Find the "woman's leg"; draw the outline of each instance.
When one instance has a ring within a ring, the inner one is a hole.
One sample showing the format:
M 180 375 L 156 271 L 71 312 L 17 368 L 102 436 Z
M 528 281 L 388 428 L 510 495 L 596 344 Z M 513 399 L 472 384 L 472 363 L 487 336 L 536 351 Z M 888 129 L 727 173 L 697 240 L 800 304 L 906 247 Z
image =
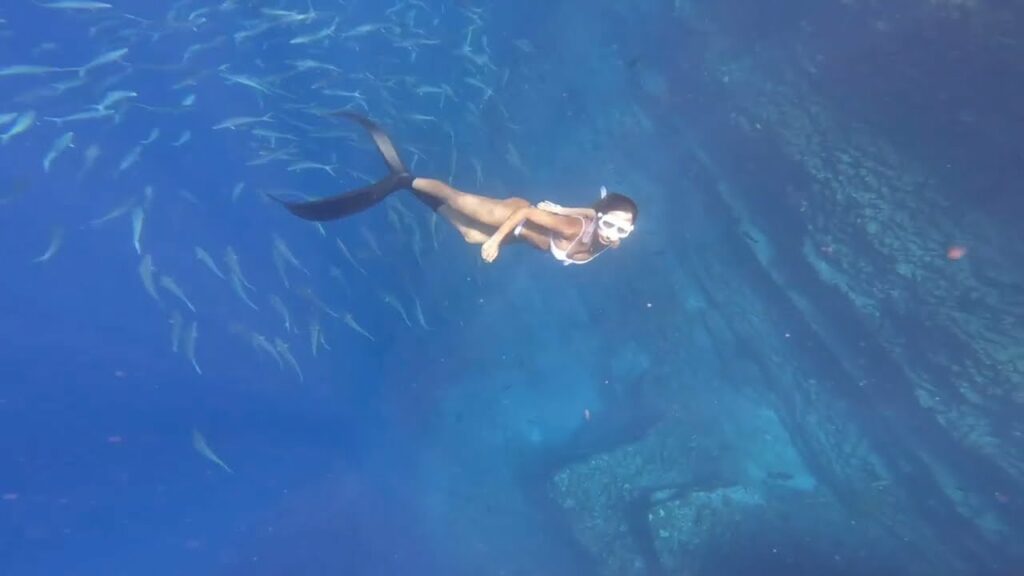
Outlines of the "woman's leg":
M 501 226 L 511 215 L 516 209 L 529 205 L 527 201 L 520 198 L 496 199 L 460 191 L 438 180 L 417 178 L 412 182 L 412 187 L 415 191 L 423 193 L 442 201 L 448 208 L 465 216 L 471 220 L 495 229 Z
M 443 205 L 436 211 L 446 218 L 460 233 L 466 242 L 472 244 L 482 244 L 487 241 L 496 229 L 495 227 L 488 227 L 451 208 L 447 205 Z

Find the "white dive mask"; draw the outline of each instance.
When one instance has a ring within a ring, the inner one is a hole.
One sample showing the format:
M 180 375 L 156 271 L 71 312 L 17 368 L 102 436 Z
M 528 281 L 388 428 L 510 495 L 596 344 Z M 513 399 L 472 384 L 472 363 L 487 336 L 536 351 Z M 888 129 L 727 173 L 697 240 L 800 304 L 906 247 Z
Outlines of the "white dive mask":
M 599 214 L 597 222 L 601 232 L 607 237 L 613 241 L 621 240 L 627 237 L 633 230 L 633 225 L 625 220 L 618 214 Z
M 614 242 L 626 238 L 633 230 L 633 225 L 617 214 L 613 215 L 607 214 L 598 214 L 597 224 L 604 235 Z M 608 193 L 607 187 L 602 185 L 600 189 L 600 196 L 602 199 L 606 197 Z

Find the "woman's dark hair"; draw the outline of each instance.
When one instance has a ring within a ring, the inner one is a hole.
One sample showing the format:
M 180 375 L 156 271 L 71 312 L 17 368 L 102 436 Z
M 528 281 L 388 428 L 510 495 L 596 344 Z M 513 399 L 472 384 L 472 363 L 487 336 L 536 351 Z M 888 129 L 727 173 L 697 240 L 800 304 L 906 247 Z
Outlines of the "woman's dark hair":
M 605 196 L 592 205 L 593 210 L 602 214 L 606 214 L 611 211 L 623 211 L 632 214 L 634 226 L 638 218 L 638 208 L 635 202 L 627 196 L 609 191 Z

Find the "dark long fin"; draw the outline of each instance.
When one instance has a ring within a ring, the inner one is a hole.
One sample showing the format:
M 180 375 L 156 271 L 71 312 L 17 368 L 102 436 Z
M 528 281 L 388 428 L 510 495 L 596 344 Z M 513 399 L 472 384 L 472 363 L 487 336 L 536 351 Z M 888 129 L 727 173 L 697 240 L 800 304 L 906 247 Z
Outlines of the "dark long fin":
M 411 183 L 412 177 L 407 174 L 399 174 L 389 176 L 373 184 L 330 197 L 306 202 L 289 202 L 271 195 L 272 198 L 280 203 L 295 216 L 312 221 L 328 221 L 343 218 L 363 211 L 378 203 L 392 193 L 403 188 L 407 188 Z
M 387 134 L 375 123 L 365 117 L 346 110 L 333 112 L 332 115 L 349 119 L 361 125 L 370 134 L 389 169 L 392 174 L 407 173 L 408 171 L 402 163 L 394 146 Z
M 389 176 L 373 184 L 326 198 L 304 202 L 288 202 L 276 197 L 271 197 L 280 203 L 293 214 L 304 219 L 314 221 L 328 221 L 346 217 L 363 211 L 382 201 L 393 192 L 411 187 L 414 178 L 407 171 L 390 139 L 382 129 L 367 118 L 348 111 L 339 111 L 331 114 L 352 120 L 366 129 L 373 139 L 390 172 Z M 414 196 L 434 211 L 444 203 L 426 194 L 413 190 Z

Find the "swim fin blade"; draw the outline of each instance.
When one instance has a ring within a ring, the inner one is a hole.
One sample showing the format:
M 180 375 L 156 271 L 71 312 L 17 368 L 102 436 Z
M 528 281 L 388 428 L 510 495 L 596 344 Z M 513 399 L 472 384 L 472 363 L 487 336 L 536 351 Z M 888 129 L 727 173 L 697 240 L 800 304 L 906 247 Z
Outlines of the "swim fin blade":
M 388 177 L 367 186 L 326 198 L 303 202 L 290 202 L 271 196 L 297 217 L 313 221 L 328 221 L 346 217 L 363 211 L 379 203 L 392 193 L 405 188 L 411 188 L 414 177 L 408 173 L 389 137 L 379 126 L 365 117 L 346 110 L 332 113 L 332 115 L 349 119 L 366 129 L 373 139 L 390 172 Z M 421 193 L 414 191 L 417 197 L 433 209 L 440 205 L 440 202 Z

